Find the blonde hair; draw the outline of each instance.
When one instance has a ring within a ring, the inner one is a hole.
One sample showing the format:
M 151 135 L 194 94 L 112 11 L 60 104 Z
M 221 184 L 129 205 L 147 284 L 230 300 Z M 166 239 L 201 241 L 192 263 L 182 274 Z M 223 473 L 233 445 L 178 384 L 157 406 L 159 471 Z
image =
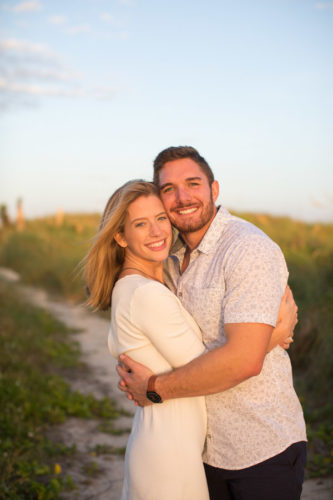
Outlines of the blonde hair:
M 111 303 L 111 293 L 121 271 L 124 262 L 125 254 L 125 249 L 118 245 L 115 239 L 115 235 L 124 231 L 124 227 L 129 205 L 140 197 L 152 195 L 159 196 L 157 188 L 153 183 L 140 180 L 133 180 L 126 183 L 115 191 L 107 203 L 100 223 L 99 230 L 91 247 L 84 261 L 84 268 L 83 270 L 89 293 L 89 297 L 85 304 L 91 306 L 96 310 L 105 310 L 109 308 Z

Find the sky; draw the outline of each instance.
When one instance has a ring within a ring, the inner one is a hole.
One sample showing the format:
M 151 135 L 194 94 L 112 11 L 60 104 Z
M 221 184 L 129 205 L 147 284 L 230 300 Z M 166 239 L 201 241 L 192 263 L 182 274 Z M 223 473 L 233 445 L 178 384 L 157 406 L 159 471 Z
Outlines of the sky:
M 11 216 L 15 218 L 17 198 L 22 198 L 26 217 L 53 214 L 59 209 L 69 212 L 101 212 L 113 191 L 130 178 L 152 179 L 152 162 L 160 151 L 169 146 L 192 145 L 206 158 L 221 185 L 219 202 L 231 210 L 286 215 L 299 220 L 333 222 L 333 1 L 292 0 L 32 0 L 0 0 L 0 204 L 5 203 Z

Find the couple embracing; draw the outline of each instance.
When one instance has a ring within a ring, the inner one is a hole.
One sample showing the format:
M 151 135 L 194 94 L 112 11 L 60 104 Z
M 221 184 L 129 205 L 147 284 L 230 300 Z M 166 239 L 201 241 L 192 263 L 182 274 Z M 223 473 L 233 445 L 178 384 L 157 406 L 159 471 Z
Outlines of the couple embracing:
M 287 352 L 297 320 L 297 309 L 287 285 L 288 273 L 284 258 L 278 246 L 256 227 L 230 214 L 225 208 L 215 206 L 220 188 L 207 162 L 193 147 L 169 147 L 158 155 L 154 163 L 154 182 L 129 181 L 112 195 L 104 211 L 100 230 L 86 260 L 86 276 L 90 293 L 89 304 L 103 310 L 111 306 L 110 352 L 121 361 L 117 368 L 121 378 L 120 386 L 137 405 L 131 434 L 127 445 L 122 500 L 296 500 L 300 498 L 306 457 L 306 436 L 302 409 L 293 387 L 291 366 Z M 179 231 L 174 238 L 171 225 Z

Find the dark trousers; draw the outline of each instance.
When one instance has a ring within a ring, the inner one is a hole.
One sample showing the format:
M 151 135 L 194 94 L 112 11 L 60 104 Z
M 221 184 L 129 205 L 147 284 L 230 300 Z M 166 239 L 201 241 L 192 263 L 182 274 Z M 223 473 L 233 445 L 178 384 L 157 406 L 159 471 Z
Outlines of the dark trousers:
M 217 468 L 204 463 L 210 496 L 210 500 L 299 500 L 301 495 L 305 464 L 306 464 L 306 442 L 299 442 L 290 446 L 283 452 L 271 458 L 253 466 L 240 470 L 229 470 Z

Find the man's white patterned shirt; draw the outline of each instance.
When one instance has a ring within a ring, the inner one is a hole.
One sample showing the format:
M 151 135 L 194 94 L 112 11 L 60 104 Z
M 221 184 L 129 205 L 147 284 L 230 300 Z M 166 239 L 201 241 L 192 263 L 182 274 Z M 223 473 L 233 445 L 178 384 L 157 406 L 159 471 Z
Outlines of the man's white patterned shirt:
M 192 315 L 202 330 L 205 346 L 210 350 L 222 345 L 226 342 L 224 323 L 262 323 L 275 326 L 281 298 L 288 280 L 288 271 L 281 250 L 271 239 L 255 226 L 231 214 L 221 206 L 199 246 L 191 253 L 190 264 L 182 276 L 179 269 L 184 256 L 185 248 L 180 238 L 176 240 L 166 266 L 166 282 L 171 290 L 178 296 L 184 306 Z M 213 466 L 228 469 L 242 469 L 261 462 L 283 451 L 293 443 L 306 440 L 305 425 L 301 406 L 294 390 L 290 360 L 287 351 L 278 346 L 266 355 L 261 373 L 224 392 L 206 397 L 208 417 L 208 427 L 204 461 Z

